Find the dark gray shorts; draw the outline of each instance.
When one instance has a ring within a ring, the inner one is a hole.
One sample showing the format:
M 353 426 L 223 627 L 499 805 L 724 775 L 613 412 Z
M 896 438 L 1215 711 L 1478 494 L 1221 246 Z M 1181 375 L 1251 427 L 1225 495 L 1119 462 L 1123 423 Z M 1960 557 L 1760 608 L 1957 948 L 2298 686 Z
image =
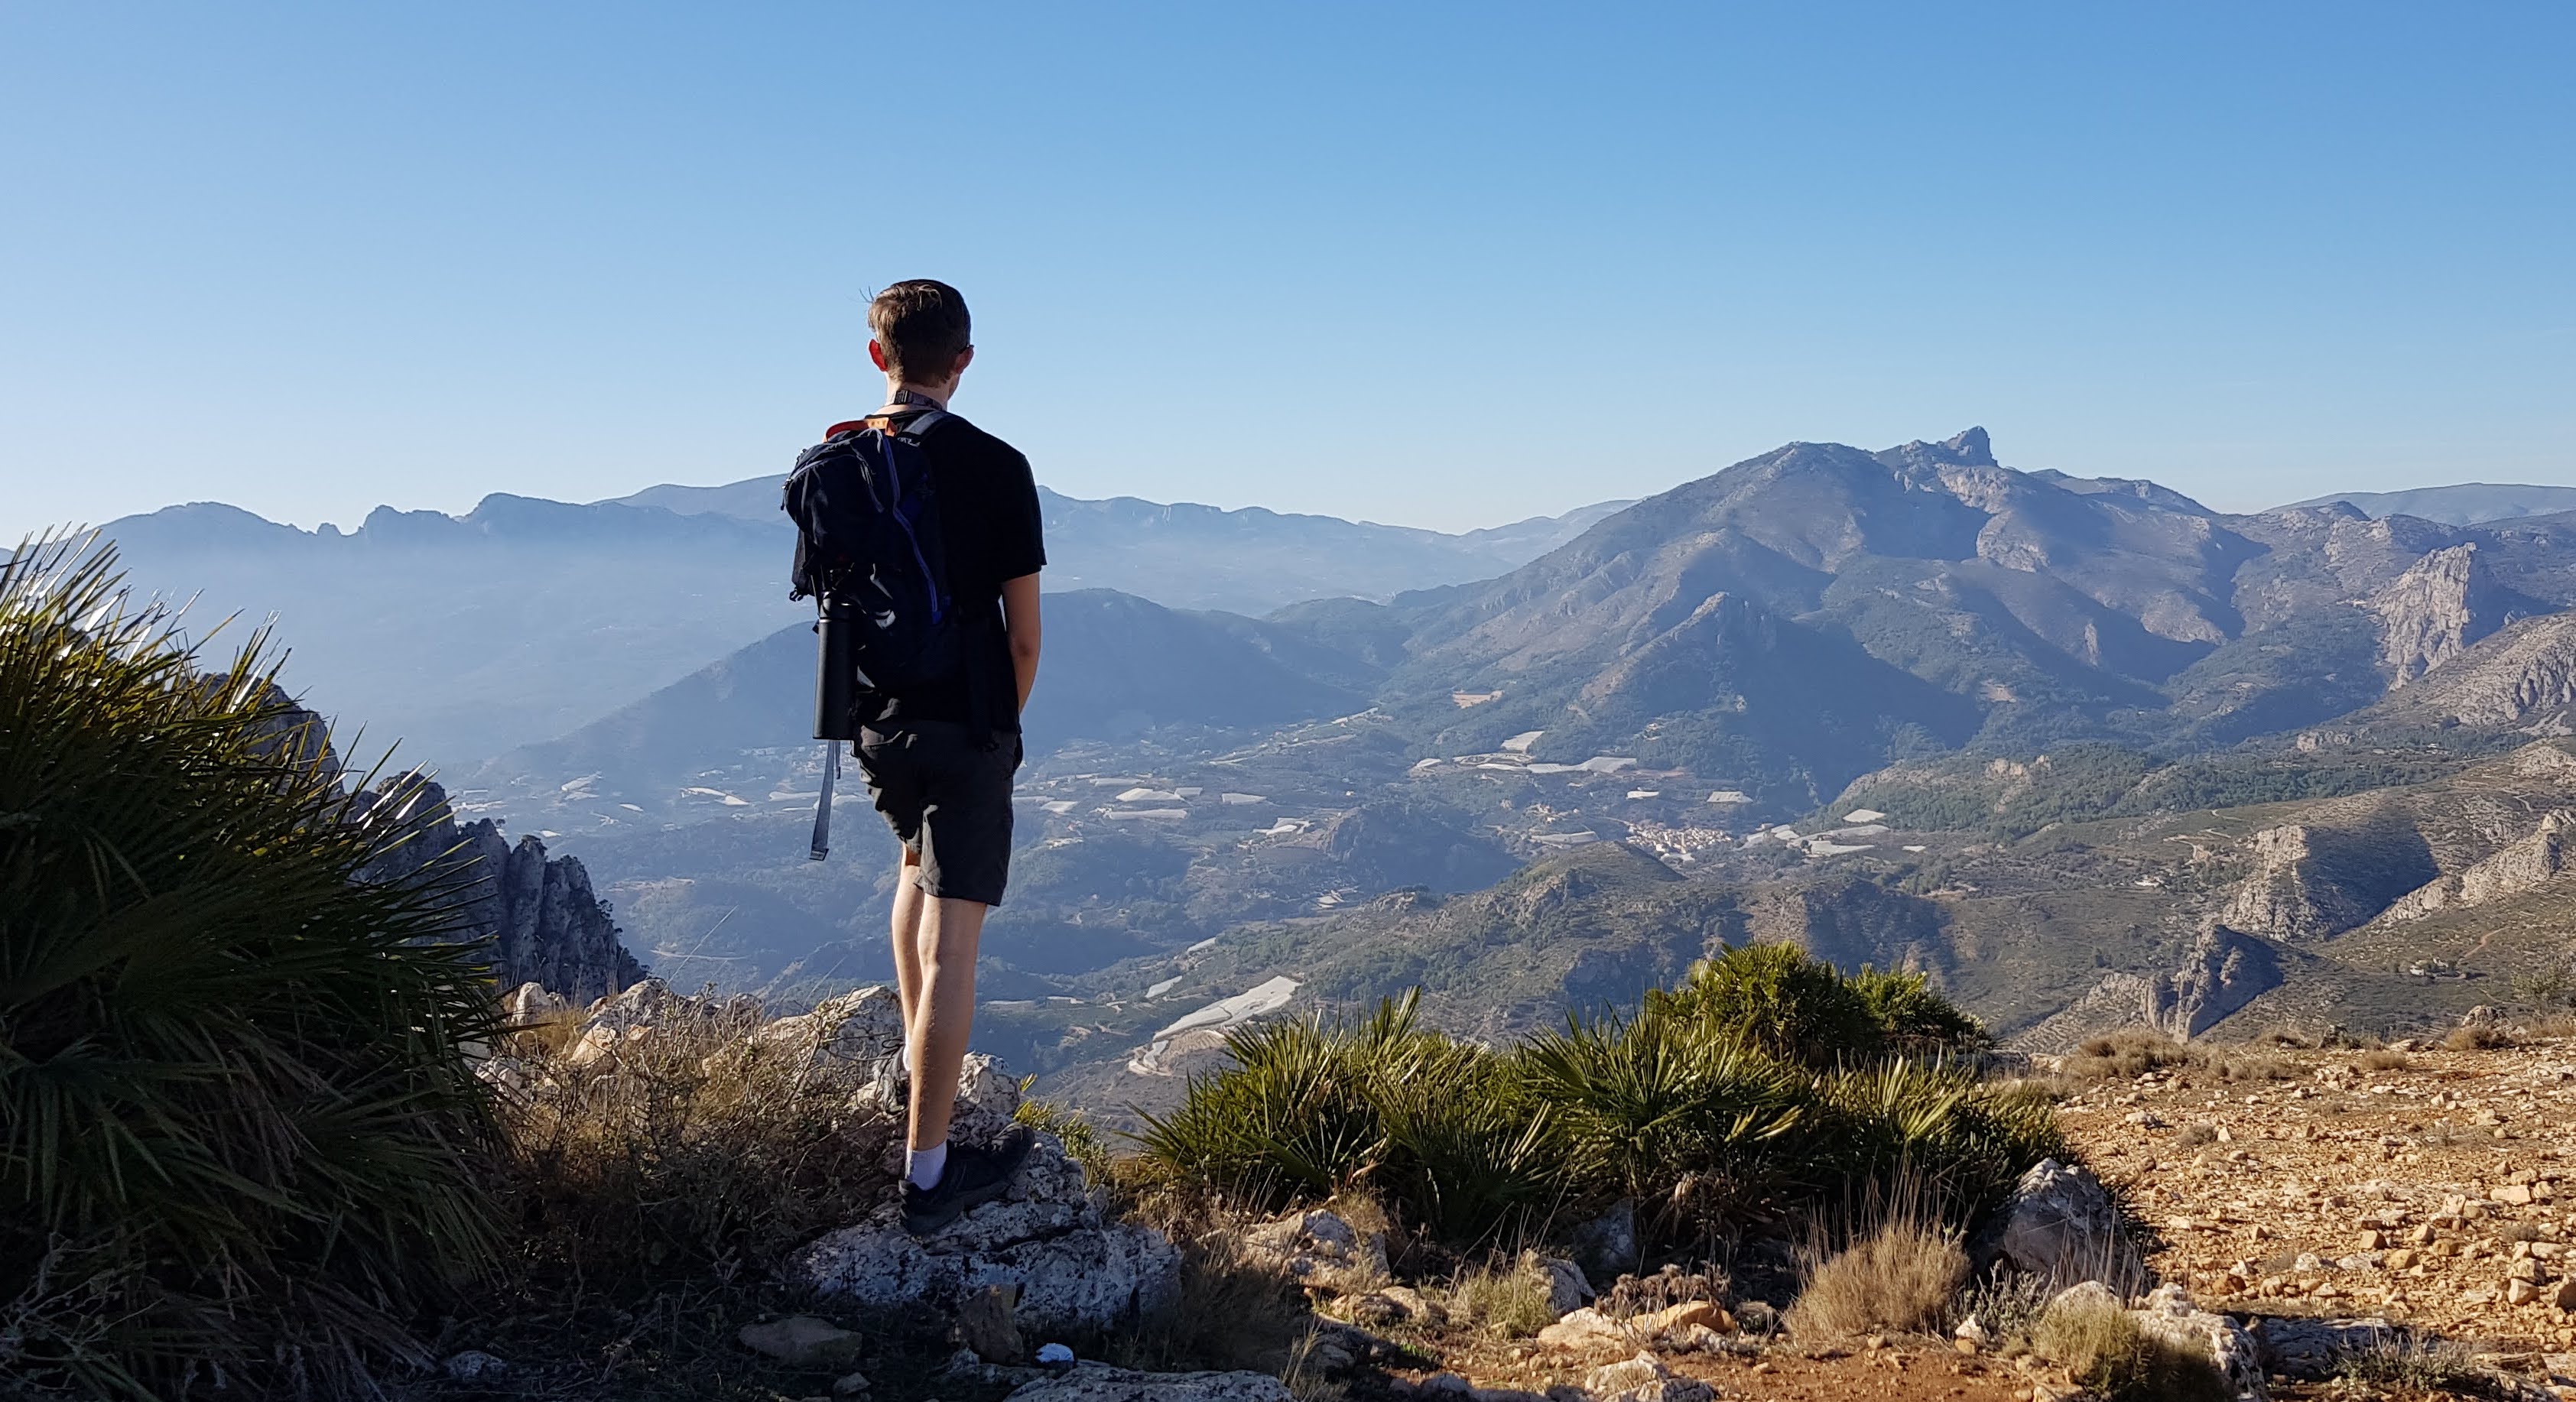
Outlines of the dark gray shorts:
M 925 721 L 862 729 L 856 752 L 874 804 L 909 852 L 919 857 L 917 884 L 926 894 L 999 906 L 1006 888 L 1013 829 L 1012 790 L 1023 747 L 1017 733 L 994 733 L 979 741 L 963 724 Z

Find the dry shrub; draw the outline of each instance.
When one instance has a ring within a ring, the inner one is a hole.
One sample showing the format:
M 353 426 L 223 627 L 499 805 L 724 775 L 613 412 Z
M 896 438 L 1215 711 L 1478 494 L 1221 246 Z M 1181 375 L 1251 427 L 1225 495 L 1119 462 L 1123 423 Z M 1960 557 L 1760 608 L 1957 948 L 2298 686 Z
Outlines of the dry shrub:
M 1970 1265 L 1956 1235 L 1935 1224 L 1897 1216 L 1851 1247 L 1813 1266 L 1787 1318 L 1793 1332 L 1802 1337 L 1828 1338 L 1879 1332 L 1911 1332 L 1933 1328 L 1945 1315 L 1952 1299 L 1967 1279 Z
M 1249 1257 L 1234 1232 L 1215 1228 L 1180 1240 L 1182 1253 L 1181 1286 L 1172 1302 L 1083 1352 L 1116 1365 L 1147 1371 L 1250 1370 L 1274 1374 L 1316 1371 L 1304 1365 L 1315 1323 L 1301 1288 L 1272 1266 Z
M 2494 1390 L 2495 1370 L 2479 1362 L 2474 1353 L 2462 1343 L 2406 1333 L 2379 1336 L 2370 1346 L 2345 1356 L 2338 1369 L 2343 1378 L 2403 1394 L 2487 1396 L 2508 1394 Z
M 2381 1049 L 2368 1052 L 2358 1062 L 2365 1069 L 2373 1071 L 2399 1071 L 2411 1069 L 2413 1063 L 2405 1053 L 2393 1050 Z
M 2064 1368 L 2078 1385 L 2110 1402 L 2226 1402 L 2233 1395 L 2213 1361 L 2143 1329 L 2134 1315 L 2108 1296 L 2061 1298 L 2041 1315 L 2032 1340 L 2037 1353 Z
M 1697 1301 L 1723 1304 L 1730 1298 L 1733 1284 L 1727 1272 L 1715 1262 L 1703 1262 L 1698 1270 L 1686 1272 L 1679 1263 L 1667 1263 L 1658 1272 L 1643 1276 L 1623 1273 L 1595 1302 L 1594 1308 L 1612 1319 L 1626 1319 Z
M 2129 1079 L 2149 1071 L 2190 1064 L 2195 1059 L 2190 1048 L 2163 1035 L 2143 1028 L 2091 1039 L 2063 1061 L 2062 1074 L 2081 1080 Z
M 1530 1337 L 1556 1320 L 1551 1304 L 1554 1279 L 1535 1252 L 1524 1251 L 1514 1258 L 1488 1262 L 1461 1272 L 1448 1291 L 1452 1318 L 1508 1338 Z
M 506 1050 L 525 1060 L 529 1090 L 512 1098 L 504 1113 L 512 1195 L 526 1224 L 523 1268 L 535 1279 L 561 1274 L 593 1286 L 645 1288 L 685 1273 L 728 1282 L 747 1266 L 771 1260 L 821 1230 L 863 1218 L 895 1185 L 882 1160 L 894 1128 L 882 1118 L 848 1109 L 849 1089 L 802 1069 L 797 1048 L 752 1042 L 756 1011 L 680 1011 L 591 1064 L 577 1067 L 547 1049 L 566 1042 L 551 1033 L 519 1037 Z
M 2063 1062 L 2060 1075 L 2075 1080 L 2129 1079 L 2153 1070 L 2190 1069 L 2227 1081 L 2275 1081 L 2297 1078 L 2300 1068 L 2285 1057 L 2251 1049 L 2255 1044 L 2237 1047 L 2217 1047 L 2181 1043 L 2152 1030 L 2138 1029 L 2089 1040 Z
M 2557 1039 L 2576 1037 L 2576 1012 L 2559 1011 L 2545 1014 L 2532 1019 L 2526 1024 L 2532 1036 L 2539 1039 Z
M 2047 1277 L 2012 1271 L 1999 1263 L 1992 1274 L 1973 1283 L 1957 1297 L 1951 1322 L 1977 1321 L 1992 1337 L 1997 1351 L 2008 1358 L 2030 1352 L 2032 1337 L 2056 1290 Z
M 2472 1023 L 2455 1028 L 2443 1039 L 2443 1046 L 2450 1051 L 2474 1051 L 2502 1049 L 2513 1045 L 2513 1039 L 2506 1029 L 2489 1023 Z
M 2296 1079 L 2300 1073 L 2296 1063 L 2279 1056 L 2230 1049 L 2210 1051 L 2204 1054 L 2203 1065 L 2220 1079 L 2227 1081 L 2276 1081 Z

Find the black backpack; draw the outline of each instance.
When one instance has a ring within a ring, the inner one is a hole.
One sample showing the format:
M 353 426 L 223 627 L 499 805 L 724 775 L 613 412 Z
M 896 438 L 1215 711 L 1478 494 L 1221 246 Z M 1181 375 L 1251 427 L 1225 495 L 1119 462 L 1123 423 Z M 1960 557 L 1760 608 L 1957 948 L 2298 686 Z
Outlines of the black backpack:
M 904 693 L 955 674 L 963 662 L 962 632 L 944 563 L 939 505 L 921 438 L 950 415 L 930 409 L 904 418 L 875 415 L 802 452 L 784 486 L 783 508 L 799 529 L 790 598 L 816 597 L 825 664 L 817 696 L 840 694 L 843 711 L 858 693 Z M 818 738 L 851 738 L 854 729 L 836 734 L 818 709 Z

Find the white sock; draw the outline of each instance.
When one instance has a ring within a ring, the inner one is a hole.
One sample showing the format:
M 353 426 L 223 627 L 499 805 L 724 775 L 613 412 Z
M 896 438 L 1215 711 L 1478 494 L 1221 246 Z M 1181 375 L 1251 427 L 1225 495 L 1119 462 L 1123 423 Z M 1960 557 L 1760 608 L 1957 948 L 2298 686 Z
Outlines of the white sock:
M 949 1146 L 943 1141 L 932 1148 L 907 1150 L 907 1177 L 912 1186 L 926 1192 L 936 1187 L 942 1177 Z

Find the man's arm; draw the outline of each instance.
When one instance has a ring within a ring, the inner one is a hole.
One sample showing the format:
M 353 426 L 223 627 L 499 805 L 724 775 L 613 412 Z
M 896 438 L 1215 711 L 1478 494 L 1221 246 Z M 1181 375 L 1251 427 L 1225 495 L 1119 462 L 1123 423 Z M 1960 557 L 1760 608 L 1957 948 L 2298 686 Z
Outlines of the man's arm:
M 1040 587 L 1039 575 L 1035 572 L 1002 582 L 1001 590 L 1009 652 L 1015 675 L 1019 710 L 1024 711 L 1033 688 L 1041 650 Z

